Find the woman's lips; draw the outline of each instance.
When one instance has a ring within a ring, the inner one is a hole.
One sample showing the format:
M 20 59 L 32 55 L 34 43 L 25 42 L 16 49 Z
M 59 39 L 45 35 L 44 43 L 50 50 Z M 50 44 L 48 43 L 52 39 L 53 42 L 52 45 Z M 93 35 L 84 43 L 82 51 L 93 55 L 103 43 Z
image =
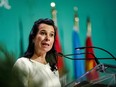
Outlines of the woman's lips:
M 42 43 L 42 45 L 46 46 L 50 46 L 49 45 L 48 43 Z

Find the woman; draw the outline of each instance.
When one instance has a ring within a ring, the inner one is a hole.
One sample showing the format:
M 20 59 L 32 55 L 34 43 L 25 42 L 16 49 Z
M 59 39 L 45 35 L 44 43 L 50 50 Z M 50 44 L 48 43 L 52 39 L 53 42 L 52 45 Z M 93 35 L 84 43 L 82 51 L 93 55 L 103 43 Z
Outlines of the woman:
M 61 85 L 59 79 L 59 74 L 56 66 L 57 62 L 57 58 L 56 53 L 54 46 L 56 33 L 56 28 L 54 23 L 51 19 L 45 18 L 47 19 L 40 19 L 35 22 L 30 33 L 29 38 L 29 43 L 28 48 L 24 55 L 24 57 L 19 58 L 14 65 L 13 70 L 13 74 L 17 77 L 15 78 L 19 78 L 20 82 L 25 86 L 23 87 L 61 87 Z

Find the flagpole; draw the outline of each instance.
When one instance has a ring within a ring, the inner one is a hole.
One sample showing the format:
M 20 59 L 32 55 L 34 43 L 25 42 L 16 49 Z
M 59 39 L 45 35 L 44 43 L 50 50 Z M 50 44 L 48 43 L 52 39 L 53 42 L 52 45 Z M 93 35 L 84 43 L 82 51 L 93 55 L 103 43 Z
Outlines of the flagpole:
M 52 13 L 51 11 L 52 15 L 52 18 L 56 26 L 57 26 L 57 12 L 55 8 L 55 3 L 53 1 L 51 4 L 52 11 L 51 9 Z
M 74 7 L 74 23 L 73 28 L 74 26 L 73 31 L 73 35 L 72 33 L 73 37 L 73 47 L 74 49 L 81 46 L 79 34 L 79 21 L 78 12 L 78 8 L 76 7 Z M 85 71 L 84 60 L 77 60 L 81 58 L 82 58 L 83 55 L 73 55 L 74 63 L 74 79 L 77 79 L 78 78 L 85 73 Z M 81 50 L 74 50 L 74 52 L 73 50 L 74 54 L 80 54 L 81 52 Z M 76 59 L 76 60 L 75 61 L 75 59 Z
M 89 16 L 87 19 L 87 36 L 91 36 L 91 24 Z
M 64 87 L 66 84 L 66 72 L 67 72 L 64 67 L 64 65 L 63 58 L 59 56 L 58 57 L 57 65 L 60 77 L 61 85 Z M 54 21 L 55 25 L 56 27 L 57 25 L 57 10 L 55 9 L 55 5 L 56 6 L 54 2 L 51 2 L 51 8 L 52 20 Z M 56 30 L 56 34 L 55 43 L 55 48 L 57 52 L 61 52 L 62 51 L 59 38 L 58 34 L 58 30 Z
M 74 7 L 74 28 L 78 33 L 79 31 L 79 27 L 78 29 L 79 25 L 79 18 L 77 13 L 78 9 L 77 7 Z
M 57 10 L 55 8 L 56 4 L 53 2 L 51 2 L 51 12 L 52 16 L 51 14 L 52 18 L 53 22 L 54 21 L 56 27 L 57 25 Z M 59 38 L 58 34 L 58 30 L 57 28 L 56 33 L 55 44 L 55 48 L 57 52 L 61 52 L 61 47 Z M 57 65 L 58 69 L 62 69 L 64 67 L 63 64 L 63 58 L 62 57 L 58 57 L 58 64 Z

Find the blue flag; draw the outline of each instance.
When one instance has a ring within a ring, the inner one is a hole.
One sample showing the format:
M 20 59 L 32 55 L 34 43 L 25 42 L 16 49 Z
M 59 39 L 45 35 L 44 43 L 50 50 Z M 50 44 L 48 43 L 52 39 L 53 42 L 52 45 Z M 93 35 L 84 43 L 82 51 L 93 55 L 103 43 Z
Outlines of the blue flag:
M 84 61 L 85 60 L 74 60 L 74 71 L 75 79 L 77 79 L 85 73 L 85 65 L 83 64 L 85 64 Z M 73 34 L 73 46 L 74 50 L 73 48 L 74 52 L 73 50 L 74 54 L 82 53 L 81 52 L 81 50 L 75 50 L 75 48 L 80 47 L 80 40 L 78 32 L 76 29 L 74 29 Z M 79 58 L 83 58 L 83 55 L 73 55 L 75 56 L 73 57 L 78 59 Z

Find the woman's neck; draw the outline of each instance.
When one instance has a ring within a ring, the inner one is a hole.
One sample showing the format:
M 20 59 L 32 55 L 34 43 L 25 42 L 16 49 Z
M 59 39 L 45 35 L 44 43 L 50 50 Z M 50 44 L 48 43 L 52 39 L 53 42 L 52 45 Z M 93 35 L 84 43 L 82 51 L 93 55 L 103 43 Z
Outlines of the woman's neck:
M 44 64 L 47 64 L 47 62 L 45 58 L 46 54 L 45 53 L 43 54 L 38 54 L 34 53 L 34 54 L 31 58 L 31 59 Z

